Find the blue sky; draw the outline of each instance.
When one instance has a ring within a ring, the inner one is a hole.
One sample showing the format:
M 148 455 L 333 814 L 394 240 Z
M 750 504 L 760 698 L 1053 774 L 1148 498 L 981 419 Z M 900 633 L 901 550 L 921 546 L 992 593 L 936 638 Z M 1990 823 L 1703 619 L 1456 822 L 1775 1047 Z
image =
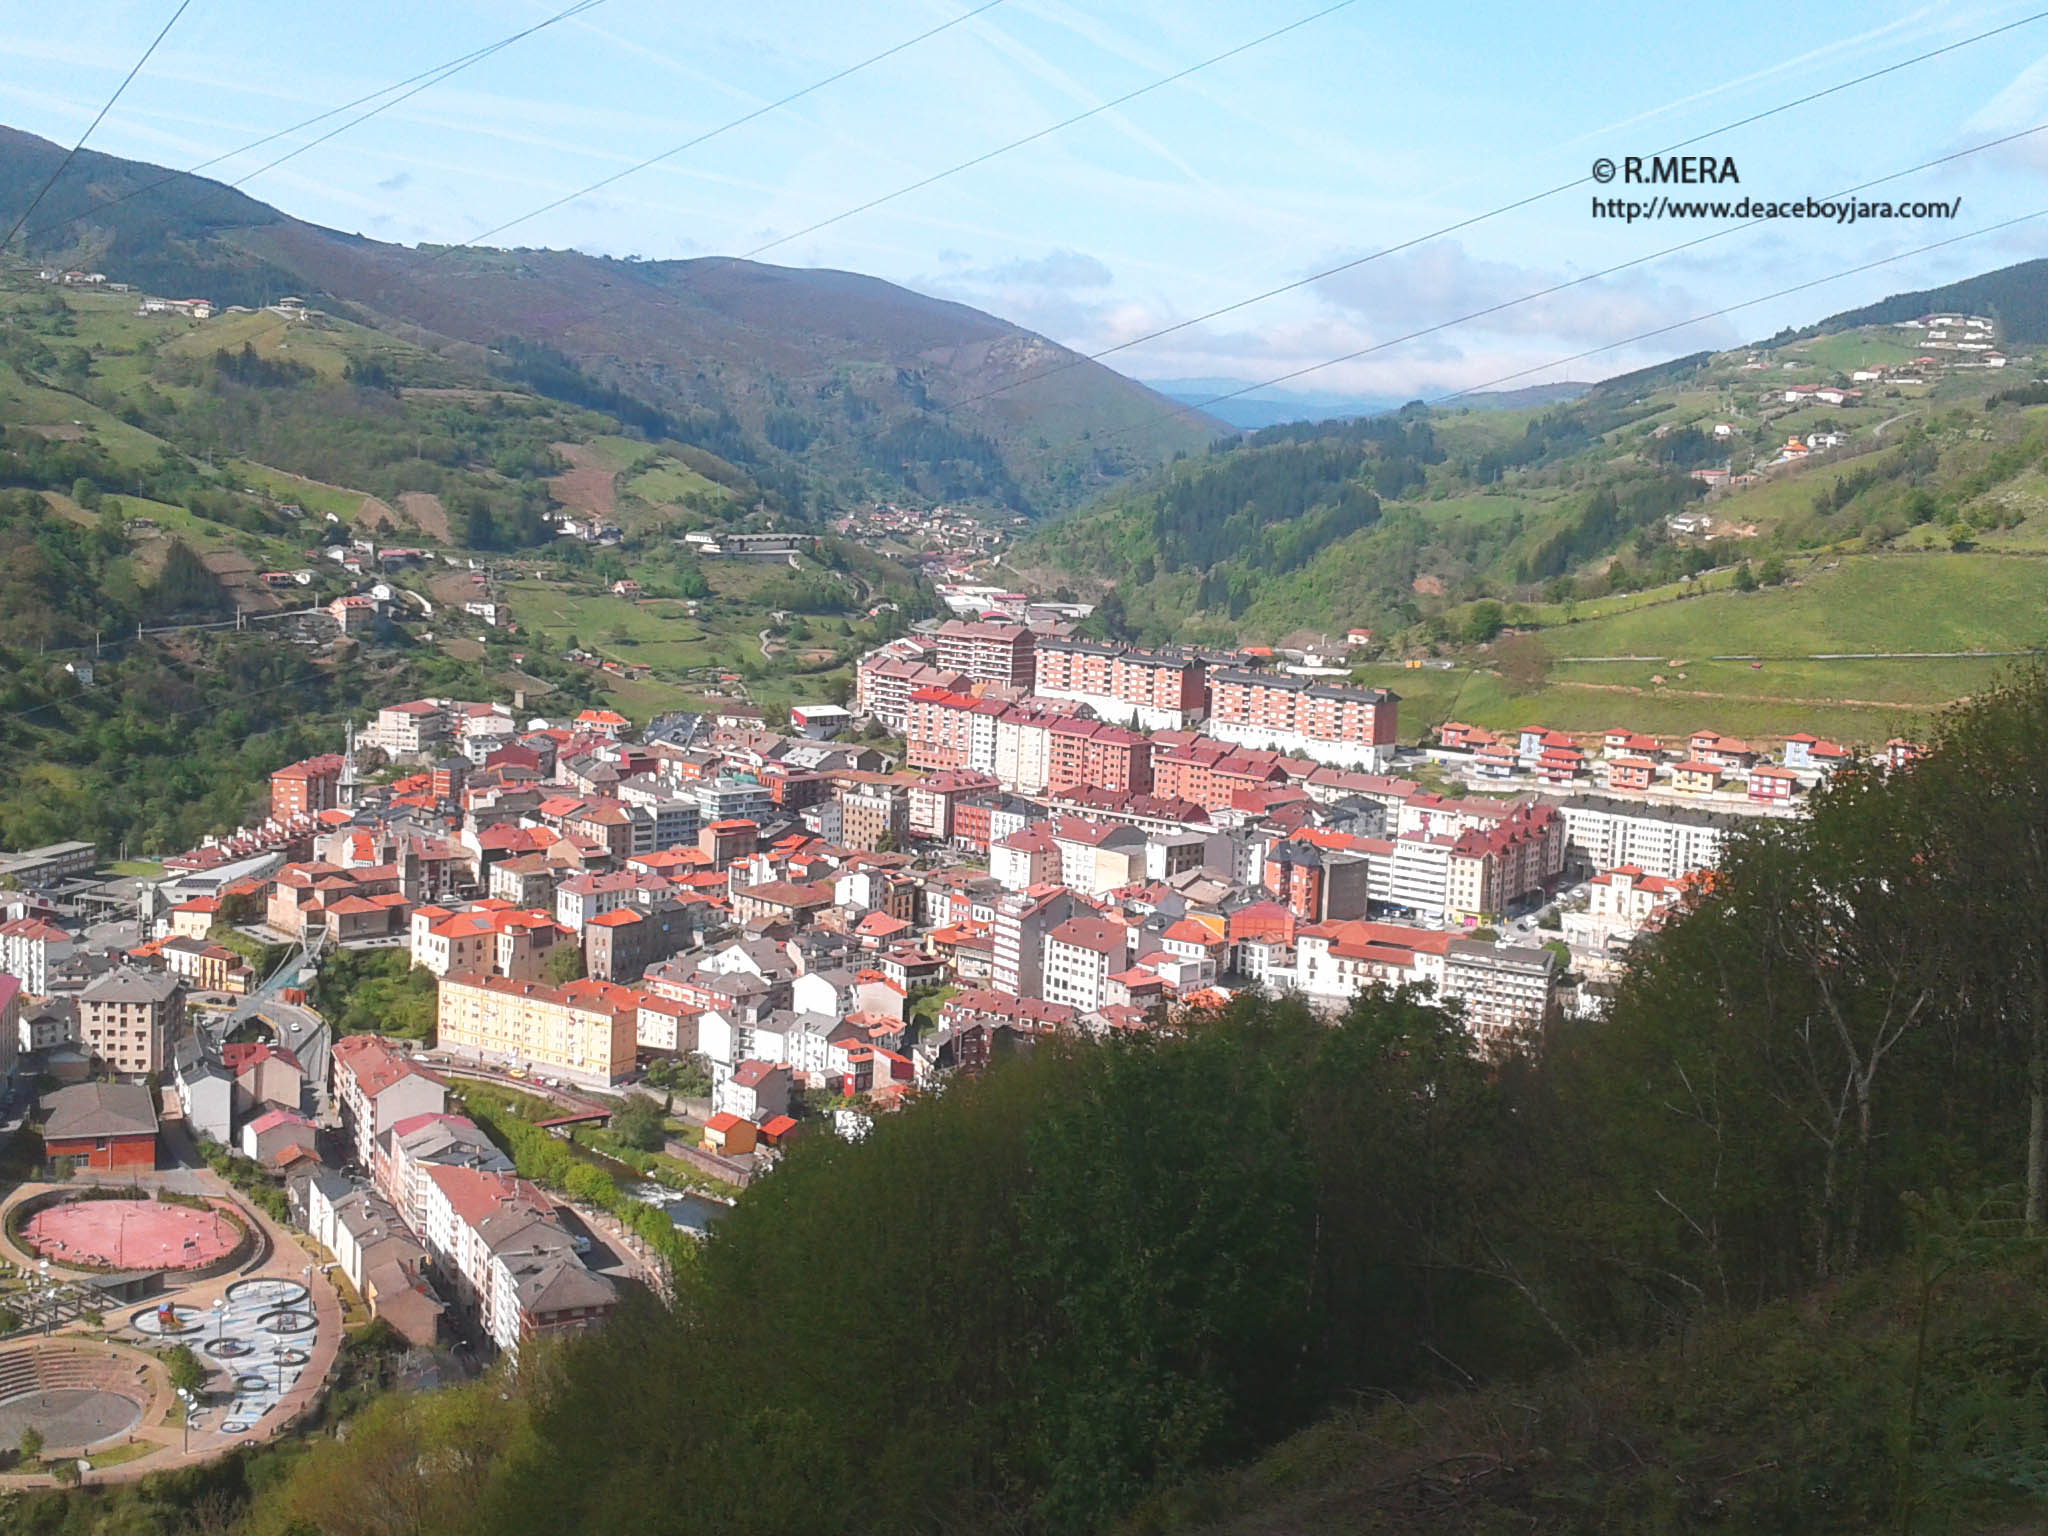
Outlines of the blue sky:
M 1596 156 L 1640 154 L 2032 12 L 2031 3 L 1836 7 L 1357 3 L 1116 110 L 765 254 L 763 260 L 854 269 L 985 308 L 1091 352 L 1582 175 Z M 465 239 L 969 10 L 951 0 L 771 0 L 740 7 L 606 0 L 252 181 L 246 191 L 310 220 L 402 243 Z M 732 133 L 499 235 L 493 242 L 667 258 L 747 251 L 1321 9 L 1330 0 L 1005 0 L 993 9 Z M 1462 388 L 2048 205 L 2048 131 L 2036 138 L 1894 183 L 1870 196 L 1964 198 L 1956 222 L 1766 227 L 1293 382 L 1292 389 L 1409 396 Z M 490 42 L 567 2 L 276 5 L 197 0 L 89 143 L 109 153 L 184 166 Z M 1625 225 L 1591 218 L 1587 187 L 1108 359 L 1137 377 L 1264 379 L 1712 231 L 1712 222 Z M 2048 119 L 2048 18 L 1698 146 L 1736 157 L 1743 194 L 1776 198 L 1826 194 Z M 169 13 L 169 0 L 76 0 L 60 10 L 16 8 L 0 25 L 0 121 L 70 143 Z M 1596 376 L 1706 345 L 1724 346 L 1880 296 L 2048 253 L 2048 218 L 1520 381 Z M 278 154 L 275 146 L 209 173 L 232 180 Z

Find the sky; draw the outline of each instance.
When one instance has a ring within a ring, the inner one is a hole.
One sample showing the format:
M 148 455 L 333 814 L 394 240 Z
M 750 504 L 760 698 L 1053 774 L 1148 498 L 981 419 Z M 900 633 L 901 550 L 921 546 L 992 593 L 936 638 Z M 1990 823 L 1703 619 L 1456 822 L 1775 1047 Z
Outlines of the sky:
M 1597 157 L 1649 156 L 1703 134 L 1687 153 L 1733 157 L 1740 183 L 1680 195 L 1820 198 L 2048 122 L 2048 14 L 2027 3 L 1877 4 L 1803 11 L 1759 3 L 1672 7 L 1307 0 L 997 0 L 796 0 L 718 6 L 601 0 L 268 170 L 267 163 L 366 109 L 214 165 L 207 173 L 303 219 L 397 243 L 467 241 L 903 43 L 910 45 L 656 164 L 490 236 L 488 242 L 654 259 L 753 253 L 766 262 L 855 270 L 987 310 L 1091 355 L 1144 380 L 1287 381 L 1278 390 L 1406 398 L 1604 375 L 1705 347 L 1727 347 L 1870 300 L 2048 254 L 2048 217 L 1905 255 L 2048 207 L 2048 131 L 1868 189 L 1862 197 L 1963 199 L 1958 217 L 1835 225 L 1783 219 L 1657 256 L 1741 221 L 1596 219 L 1592 198 L 1675 190 L 1583 184 L 1443 235 L 1436 232 L 1586 176 Z M 195 0 L 87 142 L 90 148 L 182 169 L 491 44 L 559 11 L 569 0 L 260 5 L 248 0 Z M 172 12 L 174 0 L 78 0 L 0 17 L 0 122 L 70 145 Z M 1739 128 L 1728 124 L 2014 21 L 2014 29 Z M 1042 130 L 1300 20 L 1303 24 L 1072 126 Z M 1352 270 L 1193 325 L 1185 322 L 1361 256 Z M 1035 133 L 1043 136 L 861 212 L 849 211 Z M 1709 320 L 1698 317 L 1901 254 L 1904 258 Z M 1500 312 L 1405 341 L 1407 335 L 1503 303 Z M 1649 256 L 1624 273 L 1574 281 Z

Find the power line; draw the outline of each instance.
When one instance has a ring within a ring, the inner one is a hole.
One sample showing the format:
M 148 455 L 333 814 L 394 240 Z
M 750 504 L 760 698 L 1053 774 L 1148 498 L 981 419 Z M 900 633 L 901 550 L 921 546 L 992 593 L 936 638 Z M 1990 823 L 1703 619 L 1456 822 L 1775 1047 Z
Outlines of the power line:
M 1088 109 L 796 231 L 767 242 L 729 260 L 747 260 L 950 177 L 1114 109 L 1349 7 L 1358 0 L 1338 0 L 1322 9 L 1281 26 Z
M 190 4 L 192 0 L 181 0 L 177 8 L 96 115 L 8 231 L 4 239 L 0 239 L 0 250 L 4 250 L 64 172 L 90 136 L 97 128 Z
M 1143 345 L 1458 232 L 1586 185 L 1593 177 L 1581 176 L 1362 256 L 1341 262 L 1250 296 L 1086 354 L 1076 356 L 939 408 L 941 414 Z M 1919 54 L 1686 138 L 1655 152 L 1666 155 L 1985 40 L 2048 17 L 2047 9 Z
M 1356 4 L 1358 0 L 1337 0 L 1333 4 L 1061 120 L 759 246 L 739 255 L 716 258 L 707 265 L 712 269 L 750 260 L 765 252 L 902 197 L 1090 119 Z M 584 325 L 628 301 L 621 298 L 581 313 L 572 322 Z M 665 301 L 674 296 L 648 278 L 627 268 L 628 275 Z M 553 208 L 584 194 L 577 193 L 548 205 Z M 499 231 L 493 230 L 464 242 L 465 246 Z
M 606 0 L 577 0 L 574 4 L 460 61 L 356 118 L 344 123 L 229 183 L 232 187 L 241 187 L 249 181 L 359 125 L 523 39 L 549 27 L 603 4 Z
M 1615 341 L 1527 368 L 1439 397 L 1427 403 L 1437 404 L 1479 392 L 1548 368 L 1563 366 L 1810 289 L 2048 216 L 2048 206 L 2009 219 L 1816 278 Z
M 1760 216 L 1497 303 L 1196 402 L 1179 405 L 1159 413 L 1161 421 L 1196 413 L 1246 394 L 1280 385 L 1319 371 L 1377 353 L 1545 298 L 1771 222 Z M 1837 199 L 2048 131 L 2048 121 L 1831 193 L 1826 198 Z M 1097 435 L 1099 439 L 1118 436 L 1146 423 L 1140 422 Z
M 1006 0 L 987 0 L 982 4 L 788 94 L 597 181 L 445 248 L 443 252 L 471 246 L 615 183 L 782 108 L 995 8 Z
M 578 14 L 603 0 L 579 0 L 578 4 L 553 17 L 473 51 L 434 66 L 180 170 L 173 172 L 98 204 L 83 213 L 67 216 L 29 231 L 33 237 L 100 215 L 108 208 L 247 153 L 420 82 L 432 85 L 541 29 Z M 376 108 L 380 113 L 406 98 L 402 97 Z

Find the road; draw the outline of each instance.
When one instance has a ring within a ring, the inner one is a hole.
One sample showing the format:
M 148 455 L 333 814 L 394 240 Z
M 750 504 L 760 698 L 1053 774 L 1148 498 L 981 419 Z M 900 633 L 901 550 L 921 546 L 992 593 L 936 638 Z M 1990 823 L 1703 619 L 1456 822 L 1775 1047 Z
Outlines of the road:
M 324 1020 L 311 1009 L 282 1000 L 281 993 L 317 956 L 302 949 L 280 966 L 257 989 L 239 1002 L 222 1026 L 222 1038 L 250 1020 L 259 1017 L 272 1026 L 277 1044 L 293 1053 L 313 1085 L 317 1104 L 324 1109 L 327 1095 L 330 1032 Z

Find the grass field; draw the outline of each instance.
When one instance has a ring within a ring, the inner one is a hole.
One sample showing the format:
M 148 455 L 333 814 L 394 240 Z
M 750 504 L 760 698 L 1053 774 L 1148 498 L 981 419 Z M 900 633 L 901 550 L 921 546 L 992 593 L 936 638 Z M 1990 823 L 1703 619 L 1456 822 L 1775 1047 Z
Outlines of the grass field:
M 1688 659 L 1714 655 L 1803 656 L 1819 652 L 2012 650 L 2048 642 L 2048 562 L 2020 555 L 1930 553 L 1822 558 L 1794 583 L 1745 595 L 1729 589 L 1544 630 L 1545 642 L 1556 656 L 1644 655 Z
M 1492 671 L 1490 653 L 1479 653 L 1476 671 L 1447 672 L 1379 666 L 1362 669 L 1361 680 L 1402 694 L 1402 735 L 1409 740 L 1451 715 L 1495 729 L 1537 724 L 1580 733 L 1624 726 L 1663 736 L 1702 727 L 1764 737 L 1803 730 L 1863 745 L 1922 731 L 1940 708 L 1992 684 L 2014 661 L 1996 656 L 1815 656 L 1839 652 L 2003 652 L 2048 645 L 2048 561 L 2023 554 L 1947 553 L 1821 557 L 1785 586 L 1746 594 L 1733 590 L 1728 571 L 1709 578 L 1703 595 L 1679 597 L 1677 587 L 1577 605 L 1568 623 L 1557 605 L 1530 608 L 1553 660 L 1541 685 L 1518 692 Z M 1644 657 L 1641 661 L 1592 660 L 1605 657 Z

